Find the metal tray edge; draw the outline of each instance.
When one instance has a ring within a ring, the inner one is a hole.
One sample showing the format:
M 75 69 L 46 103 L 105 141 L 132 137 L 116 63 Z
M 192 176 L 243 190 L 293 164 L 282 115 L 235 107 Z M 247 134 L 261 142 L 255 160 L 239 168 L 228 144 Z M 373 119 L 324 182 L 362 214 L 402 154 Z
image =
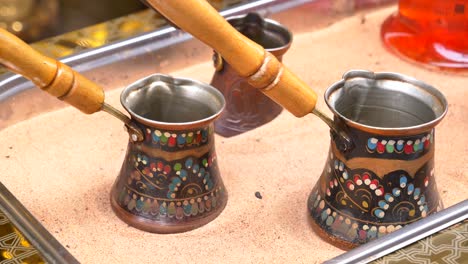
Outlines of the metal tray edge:
M 342 264 L 351 263 L 368 263 L 409 245 L 460 222 L 466 220 L 468 216 L 468 200 L 463 201 L 443 210 L 442 210 L 416 222 L 408 225 L 392 233 L 358 247 L 334 258 L 323 263 L 325 264 L 333 264 L 338 263 Z
M 71 263 L 69 264 L 79 263 L 46 229 L 13 195 L 0 181 L 0 209 L 29 242 L 37 249 L 48 263 Z

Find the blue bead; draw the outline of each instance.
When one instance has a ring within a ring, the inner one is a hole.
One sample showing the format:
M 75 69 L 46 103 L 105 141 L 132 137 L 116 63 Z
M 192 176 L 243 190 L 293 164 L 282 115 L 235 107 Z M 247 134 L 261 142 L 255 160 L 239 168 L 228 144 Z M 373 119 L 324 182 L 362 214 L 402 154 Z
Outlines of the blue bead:
M 170 183 L 172 184 L 168 184 L 170 185 L 168 186 L 170 191 L 173 192 L 174 192 L 174 190 L 176 186 L 174 183 Z
M 398 151 L 402 151 L 404 147 L 404 143 L 398 143 L 397 141 L 396 148 Z
M 204 168 L 200 168 L 199 173 L 201 177 L 204 177 L 205 173 L 205 169 Z
M 181 134 L 177 136 L 177 144 L 180 145 L 184 145 L 186 143 L 186 139 L 187 138 L 183 137 Z
M 160 141 L 160 137 L 158 136 L 154 133 L 152 133 L 152 138 L 154 142 L 158 143 Z
M 179 183 L 181 183 L 181 179 L 177 177 L 173 177 L 175 178 L 172 178 L 172 184 L 177 185 Z
M 388 205 L 384 200 L 380 200 L 378 203 L 379 207 L 383 209 L 385 209 L 386 205 L 387 207 Z
M 191 204 L 186 204 L 188 205 L 184 205 L 183 208 L 184 212 L 186 215 L 190 215 L 191 214 L 192 206 Z
M 372 143 L 372 140 L 376 138 L 369 138 L 367 144 L 367 148 L 368 146 L 369 150 L 373 150 L 375 149 L 377 145 L 376 143 Z
M 199 172 L 199 168 L 200 169 L 198 164 L 195 164 L 193 167 L 193 173 L 195 173 L 195 174 Z
M 210 173 L 208 172 L 207 171 L 204 177 L 204 180 L 208 181 L 210 178 Z
M 374 215 L 379 218 L 383 218 L 385 215 L 384 211 L 380 209 L 376 209 L 375 211 L 374 209 Z
M 425 201 L 425 197 L 426 196 L 422 195 L 419 200 L 421 203 L 422 205 Z
M 186 170 L 182 169 L 180 172 L 180 173 L 179 177 L 182 178 L 188 177 L 187 176 L 188 174 Z
M 136 202 L 136 206 L 137 210 L 141 210 L 144 205 L 144 202 L 140 199 L 139 198 Z
M 367 235 L 368 238 L 371 239 L 375 238 L 377 234 L 377 230 L 375 230 L 369 229 Z
M 322 221 L 325 221 L 323 220 L 327 219 L 328 215 L 326 212 L 326 210 L 323 210 L 321 216 Z
M 211 180 L 207 182 L 208 190 L 211 190 L 213 188 L 213 184 Z
M 342 175 L 344 179 L 348 179 L 348 177 L 349 177 L 347 172 L 345 170 Z
M 402 176 L 400 179 L 400 187 L 402 188 L 406 187 L 407 179 L 405 176 Z
M 393 197 L 389 194 L 385 194 L 385 196 L 384 196 L 387 201 L 390 202 L 391 202 Z
M 161 205 L 159 209 L 160 209 L 160 214 L 162 215 L 166 215 L 167 211 L 167 208 L 165 206 Z
M 423 150 L 424 148 L 424 143 L 421 141 L 419 144 L 419 150 Z
M 193 159 L 192 158 L 188 158 L 185 163 L 186 168 L 191 168 L 193 164 Z

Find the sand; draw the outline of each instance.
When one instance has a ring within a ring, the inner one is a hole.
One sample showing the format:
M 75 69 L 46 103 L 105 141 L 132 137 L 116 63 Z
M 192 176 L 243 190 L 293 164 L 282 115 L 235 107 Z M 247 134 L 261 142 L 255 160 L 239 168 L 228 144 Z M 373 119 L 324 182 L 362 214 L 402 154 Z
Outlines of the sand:
M 87 116 L 72 107 L 44 114 L 12 126 L 0 132 L 0 179 L 49 231 L 82 263 L 318 263 L 343 253 L 343 251 L 323 241 L 311 230 L 306 209 L 306 200 L 324 165 L 329 145 L 328 129 L 319 119 L 311 115 L 303 118 L 297 118 L 285 111 L 273 121 L 257 129 L 232 138 L 216 137 L 216 147 L 221 174 L 229 194 L 228 205 L 220 216 L 207 225 L 187 233 L 168 235 L 146 233 L 128 226 L 116 217 L 110 208 L 109 191 L 123 160 L 128 136 L 118 121 L 104 113 Z M 284 57 L 284 62 L 319 93 L 318 107 L 328 113 L 322 98 L 325 89 L 350 69 L 366 69 L 374 71 L 395 71 L 421 79 L 439 88 L 449 100 L 449 113 L 436 130 L 435 176 L 441 196 L 446 207 L 454 204 L 467 198 L 468 170 L 468 140 L 466 136 L 468 117 L 466 98 L 468 98 L 467 77 L 430 71 L 403 61 L 386 51 L 379 40 L 379 28 L 384 19 L 393 11 L 394 7 L 348 18 L 319 31 L 296 35 L 292 47 Z M 213 73 L 212 62 L 208 61 L 170 74 L 209 82 Z M 118 106 L 119 88 L 107 94 L 108 103 Z M 254 196 L 257 191 L 261 193 L 262 200 Z

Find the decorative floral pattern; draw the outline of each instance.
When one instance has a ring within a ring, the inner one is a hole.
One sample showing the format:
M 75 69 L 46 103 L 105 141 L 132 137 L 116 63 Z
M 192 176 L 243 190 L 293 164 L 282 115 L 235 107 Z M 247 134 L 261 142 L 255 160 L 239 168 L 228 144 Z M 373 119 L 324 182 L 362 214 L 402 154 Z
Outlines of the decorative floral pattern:
M 371 171 L 364 169 L 358 169 L 350 170 L 345 164 L 331 153 L 323 175 L 309 197 L 308 204 L 309 211 L 316 224 L 328 233 L 354 244 L 359 244 L 367 242 L 398 229 L 405 225 L 424 217 L 438 209 L 439 201 L 433 176 L 433 162 L 429 162 L 419 169 L 413 179 L 405 171 L 396 170 L 380 178 Z
M 146 231 L 160 233 L 174 233 L 187 231 L 198 227 L 214 219 L 224 208 L 227 202 L 227 193 L 219 173 L 214 142 L 214 124 L 212 122 L 206 125 L 184 130 L 164 130 L 160 128 L 149 127 L 143 124 L 138 124 L 145 133 L 145 140 L 137 143 L 129 142 L 126 156 L 119 175 L 113 187 L 111 197 L 111 206 L 121 219 L 130 225 Z
M 348 203 L 347 200 L 352 199 L 355 193 L 359 193 L 366 194 L 362 197 L 362 203 L 356 206 L 365 211 L 370 211 L 376 217 L 380 219 L 384 218 L 386 212 L 391 206 L 399 201 L 401 197 L 404 197 L 403 201 L 417 204 L 421 217 L 425 217 L 428 212 L 428 207 L 426 201 L 425 196 L 422 192 L 420 187 L 415 187 L 414 183 L 408 183 L 408 176 L 401 174 L 398 177 L 396 185 L 386 183 L 386 186 L 395 186 L 392 188 L 386 188 L 381 183 L 382 181 L 372 175 L 372 173 L 366 171 L 361 174 L 356 173 L 350 178 L 348 171 L 345 167 L 344 163 L 335 159 L 334 164 L 335 173 L 337 176 L 330 181 L 326 191 L 327 196 L 331 196 L 333 190 L 339 186 L 343 189 L 338 191 L 338 195 L 342 192 L 347 192 L 337 199 L 343 199 L 339 202 L 344 205 Z M 367 201 L 366 197 L 373 198 L 378 198 L 378 202 L 374 208 L 368 208 L 371 201 Z M 424 178 L 422 189 L 429 185 L 429 178 L 434 174 L 432 169 L 429 175 Z M 407 212 L 410 217 L 414 217 L 416 213 L 413 209 Z M 404 196 L 402 193 L 406 193 Z
M 377 139 L 376 137 L 372 137 L 368 139 L 366 148 L 369 153 L 377 153 L 381 154 L 386 153 L 395 153 L 399 154 L 402 153 L 407 154 L 411 154 L 424 151 L 425 149 L 429 149 L 431 144 L 433 143 L 433 132 L 431 132 L 421 138 L 413 139 Z
M 335 228 L 336 232 L 343 236 L 348 240 L 353 241 L 358 240 L 364 242 L 377 238 L 385 234 L 401 228 L 401 225 L 381 225 L 367 224 L 341 213 L 341 212 L 334 209 L 330 206 L 328 206 L 324 199 L 320 196 L 317 189 L 315 189 L 309 199 L 309 209 L 314 214 L 318 215 L 323 226 Z
M 153 158 L 141 153 L 137 153 L 130 159 L 133 166 L 130 175 L 127 179 L 126 185 L 121 189 L 118 200 L 119 204 L 128 211 L 139 215 L 146 218 L 174 217 L 179 220 L 190 216 L 193 217 L 201 215 L 216 207 L 220 199 L 224 199 L 222 185 L 219 185 L 217 180 L 219 178 L 215 152 L 210 152 L 199 158 L 189 156 L 180 160 L 168 162 L 160 158 Z

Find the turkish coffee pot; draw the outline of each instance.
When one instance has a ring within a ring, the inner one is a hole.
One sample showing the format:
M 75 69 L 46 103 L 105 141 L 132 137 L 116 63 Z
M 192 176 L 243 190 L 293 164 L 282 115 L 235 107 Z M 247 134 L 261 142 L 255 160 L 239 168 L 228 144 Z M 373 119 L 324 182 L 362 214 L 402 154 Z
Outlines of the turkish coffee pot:
M 307 84 L 295 75 L 274 56 L 236 30 L 205 1 L 189 0 L 156 1 L 148 0 L 147 4 L 154 8 L 182 29 L 190 33 L 217 51 L 230 66 L 252 85 L 299 118 L 313 112 L 330 127 L 330 149 L 324 170 L 308 199 L 308 209 L 313 227 L 318 234 L 340 247 L 349 248 L 379 237 L 437 211 L 441 206 L 434 178 L 434 128 L 443 118 L 447 111 L 447 102 L 443 95 L 430 85 L 407 76 L 395 73 L 378 73 L 356 70 L 347 72 L 342 79 L 328 88 L 325 94 L 325 101 L 334 115 L 332 120 L 315 108 L 317 97 Z M 197 194 L 213 189 L 214 193 L 184 200 L 172 201 L 183 188 L 184 178 L 179 176 L 196 171 L 192 176 L 197 177 L 203 167 L 206 176 L 206 168 L 215 163 L 217 155 L 209 154 L 197 162 L 181 162 L 171 153 L 174 163 L 158 165 L 162 149 L 153 145 L 140 146 L 149 137 L 157 136 L 151 143 L 169 142 L 169 137 L 177 145 L 180 131 L 183 127 L 164 127 L 172 130 L 168 132 L 152 127 L 148 131 L 146 126 L 155 123 L 169 125 L 174 122 L 157 120 L 158 116 L 150 114 L 163 100 L 156 99 L 178 86 L 178 81 L 170 81 L 173 85 L 164 85 L 149 96 L 134 96 L 140 99 L 136 104 L 127 104 L 125 100 L 132 100 L 132 90 L 158 86 L 162 82 L 145 79 L 127 87 L 122 93 L 122 102 L 131 115 L 130 119 L 105 103 L 102 89 L 61 63 L 37 55 L 28 47 L 11 41 L 12 37 L 3 31 L 0 35 L 0 61 L 9 68 L 27 77 L 44 90 L 67 102 L 88 114 L 103 110 L 117 116 L 124 121 L 130 133 L 129 149 L 136 147 L 146 155 L 127 157 L 120 176 L 114 186 L 125 186 L 143 178 L 164 180 L 164 167 L 168 170 L 166 177 L 172 180 L 163 188 L 167 195 L 154 203 L 151 196 L 140 195 L 129 188 L 112 192 L 114 212 L 122 209 L 128 217 L 137 216 L 137 220 L 132 221 L 125 217 L 120 217 L 136 227 L 155 232 L 164 232 L 161 228 L 168 224 L 177 227 L 167 232 L 187 231 L 205 223 L 191 225 L 189 221 L 204 219 L 199 213 L 203 202 L 202 212 L 208 212 L 205 198 L 210 200 L 210 211 L 214 202 L 209 198 L 214 196 L 218 208 L 223 208 L 227 197 L 223 186 L 203 179 L 199 187 L 190 192 Z M 212 135 L 211 121 L 217 117 L 225 104 L 222 96 L 201 84 L 188 84 L 186 89 L 175 97 L 188 94 L 199 86 L 210 95 L 215 95 L 214 102 L 209 95 L 201 99 L 213 110 L 186 123 L 200 123 L 202 128 L 209 123 L 207 135 Z M 184 131 L 185 139 L 180 141 L 183 146 L 187 141 L 188 132 Z M 141 117 L 134 115 L 138 105 L 144 105 L 138 111 Z M 146 168 L 148 173 L 153 172 L 153 178 L 143 173 Z M 142 217 L 142 212 L 149 212 L 149 217 Z M 156 184 L 151 187 L 156 191 L 160 186 Z M 213 219 L 222 209 L 218 210 L 209 220 Z M 217 170 L 209 175 L 218 175 Z M 219 190 L 213 186 L 222 186 Z
M 224 109 L 225 103 L 223 95 L 212 86 L 191 79 L 179 78 L 161 74 L 155 74 L 139 80 L 125 88 L 121 94 L 121 105 L 130 113 L 129 117 L 105 102 L 102 88 L 62 63 L 41 55 L 19 39 L 4 30 L 0 29 L 0 62 L 13 71 L 26 77 L 43 90 L 70 104 L 88 115 L 103 110 L 123 121 L 129 134 L 129 142 L 121 170 L 111 190 L 111 206 L 117 216 L 130 225 L 146 231 L 160 233 L 173 233 L 187 231 L 208 223 L 221 213 L 227 202 L 227 194 L 218 169 L 214 140 L 214 121 Z

